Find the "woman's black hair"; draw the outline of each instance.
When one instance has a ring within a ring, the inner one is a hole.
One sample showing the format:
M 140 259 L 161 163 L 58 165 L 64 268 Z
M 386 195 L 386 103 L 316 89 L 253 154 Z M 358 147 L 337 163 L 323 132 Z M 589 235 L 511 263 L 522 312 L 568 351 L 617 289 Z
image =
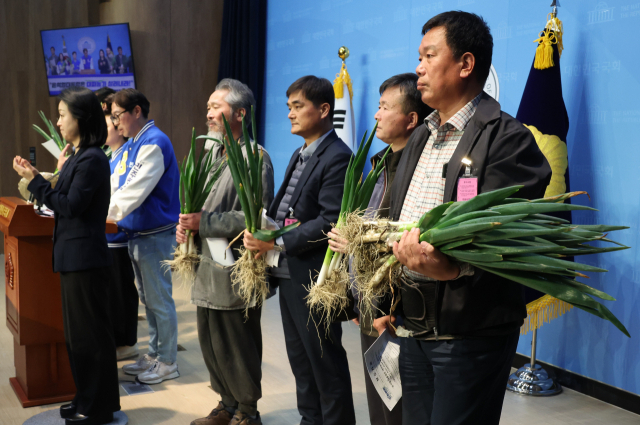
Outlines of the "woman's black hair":
M 103 49 L 101 49 L 98 51 L 103 53 L 103 57 L 105 54 L 105 53 Z
M 110 116 L 112 112 L 111 111 L 112 104 L 114 100 L 115 96 L 115 92 L 111 94 L 109 94 L 100 102 L 104 105 L 103 107 L 104 115 L 106 116 Z
M 116 93 L 116 91 L 110 88 L 105 86 L 106 87 L 102 87 L 94 92 L 97 97 L 99 101 L 99 102 L 104 103 L 106 98 L 110 95 Z
M 98 147 L 102 147 L 106 141 L 107 133 L 107 128 L 102 108 L 94 92 L 86 88 L 77 86 L 72 86 L 62 91 L 58 99 L 66 104 L 71 114 L 78 122 L 80 138 L 79 148 Z

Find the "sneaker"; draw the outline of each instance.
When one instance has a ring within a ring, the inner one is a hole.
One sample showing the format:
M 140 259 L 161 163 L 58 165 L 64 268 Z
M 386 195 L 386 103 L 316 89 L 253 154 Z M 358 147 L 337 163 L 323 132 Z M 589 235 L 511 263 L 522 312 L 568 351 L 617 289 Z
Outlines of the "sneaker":
M 127 374 L 136 376 L 146 371 L 155 363 L 156 359 L 152 357 L 147 354 L 139 358 L 135 363 L 124 365 L 122 369 Z
M 229 425 L 262 425 L 260 416 L 258 411 L 255 419 L 248 415 L 238 410 L 237 409 Z
M 145 384 L 157 384 L 165 380 L 172 379 L 179 377 L 177 361 L 172 364 L 167 364 L 160 361 L 156 360 L 154 364 L 145 372 L 137 376 L 138 381 Z
M 219 402 L 218 406 L 212 410 L 210 414 L 206 417 L 193 420 L 190 425 L 228 425 L 233 418 L 233 414 L 228 411 L 225 407 L 222 402 Z
M 138 351 L 138 345 L 137 343 L 132 346 L 125 346 L 117 347 L 116 350 L 117 357 L 117 361 L 119 361 L 127 359 L 138 356 L 139 352 Z

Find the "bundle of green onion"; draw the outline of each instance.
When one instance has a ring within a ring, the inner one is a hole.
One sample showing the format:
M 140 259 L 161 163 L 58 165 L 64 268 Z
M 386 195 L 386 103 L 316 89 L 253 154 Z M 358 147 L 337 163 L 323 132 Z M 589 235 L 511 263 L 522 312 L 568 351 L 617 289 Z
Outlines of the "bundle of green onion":
M 603 292 L 577 281 L 575 277 L 589 277 L 579 272 L 607 272 L 605 269 L 561 259 L 564 257 L 609 252 L 630 248 L 606 238 L 605 232 L 628 229 L 624 226 L 590 225 L 576 225 L 546 214 L 574 210 L 596 210 L 585 206 L 561 203 L 567 199 L 587 192 L 574 192 L 530 201 L 525 199 L 511 198 L 522 186 L 514 186 L 479 195 L 467 201 L 442 204 L 427 213 L 416 223 L 368 222 L 356 218 L 347 223 L 351 230 L 348 249 L 350 253 L 371 265 L 369 273 L 357 273 L 356 284 L 359 292 L 361 312 L 371 313 L 375 300 L 399 285 L 400 265 L 388 247 L 390 242 L 400 239 L 402 231 L 417 227 L 421 230 L 420 241 L 426 241 L 457 261 L 466 262 L 475 267 L 540 291 L 608 321 L 629 337 L 626 328 L 607 308 L 591 296 L 613 302 L 614 298 Z M 587 244 L 593 241 L 612 243 L 619 246 L 597 247 Z M 374 244 L 378 247 L 374 255 L 364 247 Z
M 300 222 L 275 230 L 262 229 L 263 193 L 262 173 L 263 167 L 263 151 L 256 142 L 252 142 L 249 135 L 247 126 L 243 115 L 242 122 L 243 138 L 245 142 L 246 158 L 243 153 L 240 141 L 235 140 L 230 126 L 223 113 L 223 120 L 227 134 L 223 141 L 227 157 L 227 161 L 245 218 L 246 229 L 256 238 L 263 241 L 269 241 L 277 238 L 288 231 L 298 226 Z M 248 307 L 253 300 L 260 306 L 269 293 L 266 276 L 267 263 L 264 255 L 257 260 L 254 254 L 241 247 L 240 252 L 241 256 L 234 265 L 231 277 L 233 282 L 237 287 L 237 292 Z M 253 134 L 256 138 L 257 132 L 254 107 L 251 107 L 251 114 Z
M 225 161 L 221 161 L 212 175 L 211 172 L 214 168 L 213 150 L 206 151 L 202 148 L 199 155 L 196 154 L 196 142 L 195 129 L 192 129 L 191 146 L 188 155 L 179 166 L 180 178 L 179 194 L 182 214 L 187 214 L 200 212 L 213 186 L 220 176 L 225 165 Z M 195 268 L 199 261 L 197 248 L 194 242 L 194 235 L 190 230 L 186 230 L 187 242 L 176 247 L 173 260 L 165 261 L 166 265 L 179 274 L 184 282 L 192 282 L 195 277 Z
M 37 111 L 42 120 L 45 124 L 49 132 L 49 133 L 46 132 L 38 126 L 34 124 L 33 125 L 34 130 L 43 137 L 44 137 L 46 141 L 50 140 L 54 141 L 61 151 L 65 148 L 66 142 L 62 138 L 52 123 L 45 115 L 42 111 Z
M 335 252 L 328 246 L 323 263 L 316 282 L 311 284 L 307 298 L 307 305 L 321 315 L 327 323 L 331 323 L 337 313 L 339 313 L 347 306 L 349 301 L 347 295 L 349 285 L 348 262 L 344 254 Z M 391 147 L 388 148 L 383 157 L 369 173 L 363 183 L 362 178 L 364 168 L 367 158 L 378 123 L 374 127 L 368 138 L 365 131 L 356 153 L 352 155 L 346 172 L 343 195 L 340 214 L 335 228 L 339 231 L 343 226 L 347 217 L 351 214 L 363 215 L 368 206 L 376 183 L 384 168 L 384 161 Z

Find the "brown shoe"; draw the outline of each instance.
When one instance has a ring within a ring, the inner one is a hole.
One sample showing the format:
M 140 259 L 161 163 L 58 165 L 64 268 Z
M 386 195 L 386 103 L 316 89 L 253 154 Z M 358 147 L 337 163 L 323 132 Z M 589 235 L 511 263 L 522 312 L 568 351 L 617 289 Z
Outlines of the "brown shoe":
M 236 410 L 232 420 L 228 425 L 262 425 L 261 418 L 258 412 L 255 420 L 246 414 L 238 410 Z
M 230 425 L 230 423 L 234 417 L 230 412 L 226 410 L 223 404 L 219 402 L 218 406 L 212 410 L 210 414 L 206 417 L 193 420 L 190 425 Z

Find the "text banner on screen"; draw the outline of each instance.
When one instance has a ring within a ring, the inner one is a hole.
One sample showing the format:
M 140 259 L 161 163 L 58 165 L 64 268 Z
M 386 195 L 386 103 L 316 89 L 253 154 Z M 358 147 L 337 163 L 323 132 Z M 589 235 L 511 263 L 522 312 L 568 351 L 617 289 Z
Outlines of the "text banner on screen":
M 133 74 L 117 74 L 113 75 L 101 75 L 91 76 L 87 75 L 57 76 L 48 77 L 49 90 L 52 95 L 57 95 L 63 90 L 72 86 L 77 86 L 86 87 L 94 91 L 104 87 L 110 87 L 117 91 L 126 88 L 135 88 L 135 83 Z

